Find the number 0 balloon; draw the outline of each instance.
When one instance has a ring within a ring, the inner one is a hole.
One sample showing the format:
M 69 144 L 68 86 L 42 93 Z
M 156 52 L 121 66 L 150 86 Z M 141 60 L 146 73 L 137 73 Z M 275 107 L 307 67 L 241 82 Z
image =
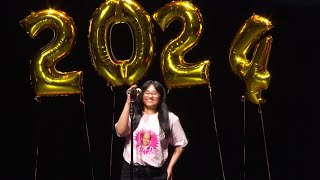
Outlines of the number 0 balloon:
M 32 13 L 24 19 L 20 21 L 20 25 L 24 27 L 28 34 L 33 38 L 39 34 L 43 29 L 48 28 L 52 29 L 54 32 L 54 37 L 47 45 L 43 47 L 31 61 L 31 75 L 32 85 L 37 96 L 37 97 L 44 96 L 61 95 L 80 94 L 82 89 L 82 71 L 63 72 L 56 70 L 56 64 L 66 56 L 68 55 L 75 41 L 76 32 L 75 25 L 71 17 L 67 16 L 65 12 L 52 9 L 46 9 L 41 11 Z
M 90 22 L 89 33 L 89 49 L 91 54 L 92 62 L 96 70 L 108 83 L 114 86 L 119 86 L 125 84 L 130 85 L 135 83 L 145 75 L 151 63 L 154 52 L 154 39 L 153 26 L 149 14 L 144 10 L 142 6 L 131 0 L 107 0 L 106 2 L 102 3 L 100 7 L 94 12 L 93 17 Z M 119 23 L 127 23 L 131 29 L 135 47 L 134 52 L 130 59 L 124 60 L 119 60 L 112 54 L 112 47 L 109 40 L 112 29 L 112 27 Z

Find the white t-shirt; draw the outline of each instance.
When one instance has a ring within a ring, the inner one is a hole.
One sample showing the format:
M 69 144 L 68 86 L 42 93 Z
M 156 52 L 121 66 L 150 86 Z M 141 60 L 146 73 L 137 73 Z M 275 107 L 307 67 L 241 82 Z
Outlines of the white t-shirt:
M 188 143 L 187 138 L 178 118 L 173 112 L 169 112 L 169 122 L 170 128 L 172 133 L 169 138 L 165 139 L 164 131 L 161 131 L 160 126 L 158 119 L 158 113 L 152 114 L 143 114 L 139 124 L 135 130 L 133 134 L 133 141 L 134 139 L 133 148 L 133 161 L 135 165 L 149 165 L 155 167 L 160 167 L 164 164 L 168 157 L 168 148 L 169 144 L 175 146 L 181 146 L 185 147 Z M 126 138 L 123 154 L 123 158 L 129 163 L 131 162 L 131 136 L 130 129 L 125 138 Z M 131 119 L 129 118 L 128 126 L 131 127 Z

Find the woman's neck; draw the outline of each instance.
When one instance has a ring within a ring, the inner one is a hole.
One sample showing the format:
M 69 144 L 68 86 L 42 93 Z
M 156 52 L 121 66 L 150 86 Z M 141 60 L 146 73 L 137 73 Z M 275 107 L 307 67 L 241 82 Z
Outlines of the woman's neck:
M 144 108 L 144 111 L 142 111 L 146 114 L 154 114 L 158 112 L 154 109 Z

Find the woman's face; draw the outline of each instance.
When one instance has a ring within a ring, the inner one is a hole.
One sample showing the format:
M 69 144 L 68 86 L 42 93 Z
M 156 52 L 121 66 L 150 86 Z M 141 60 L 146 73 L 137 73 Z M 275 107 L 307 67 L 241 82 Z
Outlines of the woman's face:
M 143 96 L 143 100 L 145 107 L 151 110 L 153 110 L 157 109 L 158 105 L 160 101 L 159 98 L 160 100 L 160 95 L 157 91 L 153 85 L 151 85 L 144 91 Z

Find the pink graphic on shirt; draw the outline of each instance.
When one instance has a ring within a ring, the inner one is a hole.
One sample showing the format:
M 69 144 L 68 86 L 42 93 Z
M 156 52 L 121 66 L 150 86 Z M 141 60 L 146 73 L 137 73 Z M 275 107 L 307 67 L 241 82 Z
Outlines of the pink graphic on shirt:
M 153 131 L 149 130 L 142 130 L 138 132 L 137 133 L 135 137 L 136 143 L 137 141 L 137 147 L 136 145 L 137 151 L 138 153 L 147 154 L 149 154 L 153 152 L 157 149 L 159 143 L 159 139 L 156 134 Z

